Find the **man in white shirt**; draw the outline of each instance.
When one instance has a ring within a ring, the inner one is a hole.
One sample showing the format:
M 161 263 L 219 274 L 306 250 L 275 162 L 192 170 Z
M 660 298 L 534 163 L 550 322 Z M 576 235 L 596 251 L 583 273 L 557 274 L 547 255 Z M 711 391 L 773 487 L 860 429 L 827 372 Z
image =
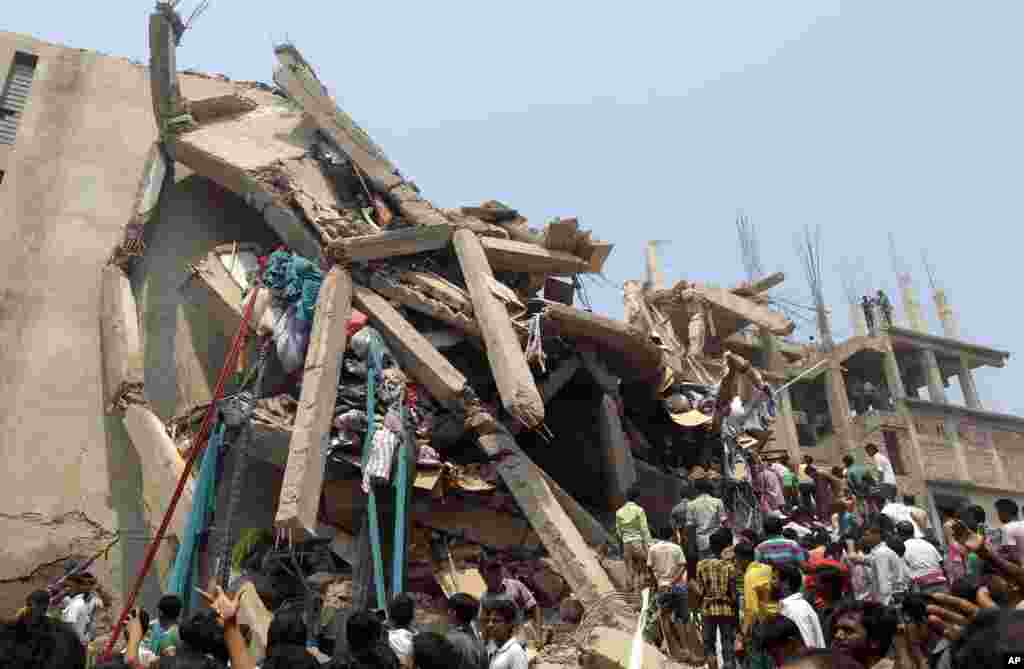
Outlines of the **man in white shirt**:
M 891 519 L 894 525 L 898 525 L 904 522 L 910 523 L 913 530 L 913 536 L 917 538 L 923 538 L 923 532 L 913 517 L 910 507 L 895 500 L 887 502 L 880 512 Z
M 412 625 L 414 617 L 415 603 L 411 596 L 406 593 L 400 593 L 394 597 L 390 604 L 388 611 L 391 627 L 388 632 L 388 643 L 398 658 L 403 669 L 413 669 L 413 636 Z
M 503 597 L 483 601 L 483 611 L 481 619 L 484 637 L 487 641 L 488 669 L 529 669 L 529 660 L 525 651 L 513 634 L 518 614 L 517 606 L 510 600 Z
M 897 492 L 897 480 L 891 462 L 888 457 L 880 452 L 878 446 L 874 444 L 868 444 L 865 448 L 866 453 L 876 466 L 880 474 L 881 478 L 880 484 L 883 498 L 890 501 L 896 498 Z
M 882 538 L 883 532 L 879 522 L 875 519 L 867 524 L 864 529 L 863 542 L 869 551 L 868 556 L 874 576 L 873 581 L 873 591 L 870 595 L 871 600 L 887 606 L 892 605 L 894 593 L 906 591 L 907 569 L 902 560 L 886 543 Z
M 67 580 L 70 596 L 65 598 L 62 613 L 62 620 L 73 627 L 80 640 L 85 644 L 91 642 L 95 635 L 95 613 L 109 603 L 110 599 L 105 591 L 91 574 L 86 573 L 74 576 Z
M 941 592 L 947 588 L 947 582 L 942 565 L 942 557 L 938 550 L 928 541 L 914 536 L 914 526 L 909 521 L 900 521 L 896 527 L 897 534 L 903 539 L 905 551 L 902 559 L 906 565 L 910 582 L 923 594 L 931 594 L 935 592 Z
M 774 599 L 779 601 L 779 610 L 782 615 L 792 621 L 800 631 L 804 644 L 808 648 L 826 648 L 825 641 L 820 622 L 819 616 L 810 603 L 805 600 L 800 590 L 803 582 L 803 576 L 799 568 L 791 564 L 774 565 L 771 584 Z
M 996 500 L 995 507 L 1002 526 L 1002 535 L 1004 547 L 1013 552 L 1012 546 L 1017 550 L 1013 554 L 1013 559 L 1018 564 L 1024 565 L 1024 521 L 1019 519 L 1019 508 L 1016 502 L 1007 498 Z

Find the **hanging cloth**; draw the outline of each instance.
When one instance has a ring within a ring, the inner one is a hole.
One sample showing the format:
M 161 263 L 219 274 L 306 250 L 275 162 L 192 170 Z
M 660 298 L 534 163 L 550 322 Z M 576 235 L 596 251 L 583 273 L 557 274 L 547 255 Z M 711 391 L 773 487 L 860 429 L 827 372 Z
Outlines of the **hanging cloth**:
M 197 576 L 200 540 L 215 509 L 216 497 L 216 481 L 219 457 L 223 444 L 226 426 L 222 422 L 217 424 L 212 432 L 205 450 L 193 499 L 193 505 L 188 518 L 185 535 L 179 548 L 168 582 L 167 592 L 178 595 L 185 602 L 191 602 L 190 610 L 199 603 L 193 587 Z

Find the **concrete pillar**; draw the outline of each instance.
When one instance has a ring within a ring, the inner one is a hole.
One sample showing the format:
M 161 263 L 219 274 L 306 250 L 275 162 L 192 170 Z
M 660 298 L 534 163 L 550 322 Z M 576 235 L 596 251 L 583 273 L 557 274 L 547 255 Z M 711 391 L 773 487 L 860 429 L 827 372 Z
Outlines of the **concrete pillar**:
M 962 481 L 970 481 L 969 469 L 965 449 L 959 437 L 959 426 L 957 418 L 953 415 L 947 413 L 944 418 L 944 428 L 946 436 L 946 442 L 954 451 L 958 474 L 958 478 Z
M 851 452 L 854 448 L 851 433 L 851 417 L 847 391 L 840 364 L 833 359 L 829 361 L 827 370 L 825 373 L 826 395 L 833 427 L 833 443 L 832 452 L 828 454 L 830 461 L 839 462 L 843 456 Z
M 867 336 L 868 334 L 865 315 L 861 304 L 856 303 L 852 303 L 849 305 L 851 322 L 856 336 Z
M 776 447 L 785 449 L 793 462 L 799 462 L 801 454 L 789 389 L 785 389 L 779 395 L 779 408 L 775 426 Z
M 894 401 L 900 400 L 906 397 L 906 391 L 904 386 L 897 359 L 893 350 L 889 347 L 886 352 L 883 361 L 883 368 L 887 385 Z
M 919 303 L 909 277 L 905 277 L 900 280 L 903 304 L 908 326 L 911 329 L 922 333 L 927 331 L 922 316 Z
M 942 326 L 945 337 L 952 339 L 959 339 L 958 325 L 953 310 L 946 297 L 944 290 L 938 288 L 933 295 L 939 319 Z
M 970 369 L 967 358 L 961 355 L 960 364 L 960 370 L 958 376 L 965 403 L 969 408 L 982 411 L 983 407 L 979 397 L 972 370 Z
M 921 350 L 921 356 L 922 364 L 925 370 L 926 378 L 928 386 L 929 398 L 932 402 L 947 404 L 947 399 L 944 387 L 944 384 L 934 351 L 929 349 Z
M 600 448 L 605 470 L 607 474 L 607 498 L 610 510 L 616 509 L 626 502 L 626 492 L 638 479 L 628 438 L 623 429 L 615 399 L 607 393 L 602 399 L 599 409 Z

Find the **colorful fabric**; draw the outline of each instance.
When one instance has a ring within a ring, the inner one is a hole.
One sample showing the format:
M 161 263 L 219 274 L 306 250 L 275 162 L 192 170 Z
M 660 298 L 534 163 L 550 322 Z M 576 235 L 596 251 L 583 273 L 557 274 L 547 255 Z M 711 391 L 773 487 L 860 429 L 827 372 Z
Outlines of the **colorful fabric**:
M 146 646 L 152 653 L 158 657 L 162 656 L 163 652 L 168 649 L 179 645 L 178 626 L 174 625 L 166 629 L 161 626 L 159 620 L 155 620 L 150 623 L 148 636 L 144 642 Z
M 363 472 L 362 488 L 364 493 L 369 494 L 372 485 L 384 485 L 390 481 L 392 467 L 396 450 L 400 441 L 399 436 L 385 427 L 379 427 L 373 434 L 371 447 Z
M 320 289 L 323 279 L 323 274 L 319 267 L 307 259 L 284 250 L 278 250 L 270 256 L 263 274 L 263 282 L 271 291 L 274 296 L 284 300 L 290 304 L 297 304 L 296 317 L 303 321 L 312 321 Z
M 696 579 L 700 594 L 702 615 L 707 616 L 736 618 L 735 574 L 735 565 L 731 561 L 714 558 L 700 561 L 697 568 Z
M 796 542 L 782 537 L 768 539 L 760 543 L 755 549 L 755 561 L 775 565 L 790 563 L 795 565 L 808 560 L 808 552 Z

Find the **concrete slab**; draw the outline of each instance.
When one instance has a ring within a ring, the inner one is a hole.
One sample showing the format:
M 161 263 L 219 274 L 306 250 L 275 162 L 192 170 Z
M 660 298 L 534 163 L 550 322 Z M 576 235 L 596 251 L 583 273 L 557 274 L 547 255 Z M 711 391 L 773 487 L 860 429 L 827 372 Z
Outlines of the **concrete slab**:
M 282 489 L 275 522 L 275 527 L 292 529 L 316 537 L 317 518 L 323 484 L 326 450 L 336 401 L 342 358 L 347 342 L 347 325 L 352 307 L 352 281 L 347 271 L 337 266 L 329 271 L 321 286 L 303 373 L 302 389 L 292 435 Z

